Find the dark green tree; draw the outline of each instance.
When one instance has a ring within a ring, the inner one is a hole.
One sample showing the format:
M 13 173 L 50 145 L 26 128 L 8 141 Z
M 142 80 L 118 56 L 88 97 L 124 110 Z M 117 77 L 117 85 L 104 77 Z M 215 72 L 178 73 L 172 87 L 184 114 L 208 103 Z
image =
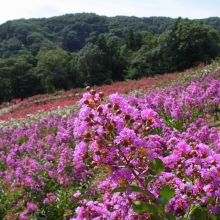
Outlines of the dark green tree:
M 139 50 L 143 44 L 143 38 L 141 34 L 142 33 L 137 33 L 135 36 L 135 51 Z
M 34 43 L 41 43 L 44 37 L 43 37 L 41 33 L 37 32 L 33 32 L 29 34 L 26 39 L 27 39 L 27 44 L 30 45 Z
M 106 40 L 104 35 L 102 34 L 100 34 L 96 43 L 96 44 L 102 52 L 106 53 L 107 54 L 108 53 L 108 49 Z
M 131 61 L 130 66 L 125 77 L 127 79 L 140 79 L 138 78 L 153 76 L 157 74 L 161 74 L 164 73 L 163 58 L 161 52 L 160 47 L 156 47 L 151 49 L 149 49 L 148 45 L 143 45 L 140 50 L 139 50 L 133 54 L 133 57 Z
M 135 36 L 132 29 L 129 29 L 128 32 L 123 41 L 123 45 L 124 43 L 128 49 L 131 50 L 135 50 L 136 48 Z
M 118 47 L 118 45 L 115 40 L 111 40 L 107 45 L 108 49 L 108 53 L 109 67 L 111 74 L 111 79 L 114 81 L 120 81 L 124 79 L 124 69 L 126 69 L 126 64 L 127 64 L 123 56 L 121 56 L 120 51 L 120 47 Z
M 105 54 L 100 50 L 98 46 L 91 43 L 88 43 L 83 49 L 78 52 L 74 62 L 73 63 L 77 72 L 77 75 L 78 85 L 82 86 L 93 85 L 100 85 L 105 83 L 109 81 L 110 77 L 108 73 L 105 68 L 104 62 L 104 58 Z
M 11 57 L 7 59 L 0 59 L 0 95 L 1 99 L 0 101 L 8 101 L 14 98 L 23 98 L 34 95 L 35 94 L 41 92 L 41 91 L 38 85 L 39 85 L 39 81 L 37 77 L 33 71 L 36 65 L 36 59 L 30 55 L 21 55 L 17 57 Z
M 65 51 L 60 48 L 58 48 L 55 50 L 48 50 L 48 51 L 44 48 L 42 48 L 39 52 L 36 57 L 38 61 L 36 69 L 37 74 L 41 81 L 41 84 L 44 89 L 46 93 L 51 93 L 55 91 L 55 90 L 68 89 L 72 87 L 72 84 L 69 78 L 70 71 L 69 64 L 71 58 L 69 54 Z
M 165 62 L 167 71 L 169 72 L 178 71 L 182 71 L 187 68 L 195 66 L 203 62 L 207 63 L 211 62 L 211 60 L 215 58 L 219 52 L 219 37 L 216 31 L 211 27 L 204 24 L 200 22 L 187 19 L 178 18 L 174 24 L 172 30 L 167 33 L 162 34 L 161 39 L 161 46 L 163 51 L 163 55 Z

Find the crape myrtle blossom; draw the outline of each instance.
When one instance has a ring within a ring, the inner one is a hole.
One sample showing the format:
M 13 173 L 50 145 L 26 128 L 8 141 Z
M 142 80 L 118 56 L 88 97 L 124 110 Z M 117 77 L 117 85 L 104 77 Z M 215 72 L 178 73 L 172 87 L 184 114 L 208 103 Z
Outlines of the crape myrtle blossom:
M 29 220 L 28 213 L 28 211 L 26 210 L 22 212 L 19 217 L 20 217 L 21 220 Z
M 34 212 L 38 207 L 38 205 L 31 203 L 27 202 L 27 206 L 28 212 Z
M 99 99 L 95 96 L 87 96 L 89 100 L 84 100 L 83 108 L 83 112 L 87 112 L 86 108 L 90 109 L 91 114 L 83 115 L 83 118 L 78 118 L 77 121 L 81 121 L 80 127 L 84 127 L 83 137 L 85 142 L 88 143 L 88 147 L 94 154 L 93 159 L 96 164 L 103 163 L 112 168 L 111 168 L 113 172 L 107 180 L 107 188 L 112 190 L 117 186 L 123 185 L 134 180 L 136 176 L 143 172 L 143 171 L 138 170 L 141 164 L 143 169 L 148 169 L 143 167 L 145 158 L 140 159 L 140 155 L 142 158 L 149 150 L 149 154 L 151 154 L 151 150 L 149 147 L 147 140 L 144 139 L 149 131 L 149 130 L 152 125 L 157 126 L 161 125 L 161 121 L 156 119 L 157 113 L 151 109 L 139 110 L 130 105 L 129 102 L 117 94 L 109 98 L 113 101 L 104 106 L 99 104 Z M 104 132 L 104 138 L 95 130 L 90 129 L 97 124 L 102 125 Z M 114 214 L 125 217 L 124 215 L 127 211 L 122 212 L 118 211 Z M 134 168 L 133 172 L 126 168 L 127 165 Z M 137 155 L 131 155 L 135 148 L 137 151 Z M 98 115 L 93 111 L 97 109 Z M 120 126 L 116 126 L 118 121 L 119 121 Z M 138 121 L 134 124 L 134 118 Z M 94 134 L 94 140 L 90 139 Z M 108 141 L 110 137 L 113 141 Z M 123 199 L 125 203 L 128 200 Z M 85 150 L 85 146 L 81 149 Z M 105 111 L 108 107 L 108 112 Z M 134 113 L 131 115 L 128 113 Z M 112 185 L 108 185 L 109 182 Z M 128 205 L 127 209 L 129 209 Z
M 174 118 L 176 120 L 183 120 L 184 123 L 188 123 L 187 121 L 193 122 L 194 118 L 203 117 L 209 112 L 211 112 L 217 108 L 220 101 L 220 81 L 212 78 L 218 77 L 219 72 L 215 72 L 204 76 L 197 79 L 192 82 L 187 81 L 187 82 L 181 84 L 177 84 L 172 87 L 168 87 L 161 89 L 157 90 L 153 90 L 148 94 L 146 94 L 144 100 L 147 105 L 151 108 L 157 112 L 159 112 L 161 116 L 166 117 Z M 184 117 L 187 112 L 188 117 Z M 142 101 L 140 99 L 139 103 Z
M 103 103 L 103 94 L 90 90 L 80 99 L 81 108 L 70 115 L 49 116 L 34 122 L 14 126 L 0 130 L 0 183 L 1 189 L 6 195 L 10 184 L 10 196 L 20 192 L 22 196 L 22 202 L 13 199 L 16 209 L 21 210 L 20 219 L 28 219 L 38 212 L 49 210 L 54 212 L 66 213 L 72 209 L 72 219 L 150 219 L 149 212 L 137 213 L 132 209 L 132 203 L 138 200 L 147 203 L 154 204 L 154 199 L 160 197 L 160 192 L 166 184 L 175 194 L 164 208 L 166 212 L 173 211 L 175 216 L 182 217 L 193 205 L 205 207 L 208 212 L 219 216 L 220 184 L 220 130 L 207 124 L 210 116 L 217 117 L 220 93 L 220 82 L 217 78 L 217 72 L 197 79 L 192 82 L 184 82 L 171 87 L 148 91 L 145 95 L 137 97 L 133 95 L 125 96 L 116 93 L 111 95 Z M 155 158 L 163 162 L 164 170 L 155 176 L 155 170 L 150 165 Z M 104 177 L 96 186 L 92 185 L 92 176 L 101 169 L 105 173 Z M 147 190 L 150 194 L 132 191 L 131 184 L 136 184 L 141 190 Z M 119 187 L 126 188 L 123 192 L 111 193 Z M 147 177 L 156 177 L 145 183 Z M 58 207 L 58 202 L 63 205 Z
M 94 100 L 92 100 L 92 94 L 85 96 L 90 98 L 82 108 L 84 112 L 88 112 L 87 109 L 90 109 L 90 114 L 83 114 L 81 119 L 80 117 L 76 119 L 80 128 L 84 128 L 81 132 L 84 136 L 85 141 L 90 141 L 91 132 L 89 126 L 94 126 L 94 134 L 95 138 L 88 147 L 94 152 L 101 151 L 101 155 L 96 156 L 96 160 L 110 161 L 109 154 L 113 157 L 117 156 L 122 150 L 127 156 L 130 152 L 130 148 L 133 145 L 140 148 L 141 147 L 147 148 L 146 142 L 143 138 L 145 134 L 150 127 L 156 119 L 157 113 L 150 109 L 148 110 L 139 111 L 129 104 L 124 98 L 117 94 L 111 96 L 110 99 L 114 102 L 104 105 L 98 105 L 99 110 L 95 113 L 95 109 L 89 107 L 95 105 L 99 102 L 94 95 Z M 103 140 L 103 136 L 107 136 L 109 135 L 114 136 L 114 140 L 105 144 L 102 144 Z M 134 127 L 136 127 L 136 130 L 141 129 L 146 129 L 146 131 L 143 131 L 142 138 L 139 133 L 135 132 Z M 150 124 L 147 128 L 147 124 L 142 126 L 143 121 Z M 115 149 L 115 147 L 120 145 L 124 146 L 119 149 Z M 110 104 L 115 112 L 110 112 Z M 76 130 L 75 135 L 78 136 L 78 129 L 74 129 Z M 162 122 L 158 121 L 155 126 L 157 126 Z M 135 118 L 137 122 L 133 124 Z M 132 122 L 129 126 L 126 124 Z M 103 154 L 108 154 L 108 156 Z M 126 162 L 123 160 L 124 164 Z M 98 127 L 98 130 L 95 129 Z
M 15 193 L 17 189 L 23 189 L 20 191 L 24 194 L 23 198 L 27 205 L 27 210 L 21 213 L 21 219 L 29 219 L 28 215 L 38 209 L 41 209 L 43 204 L 48 204 L 56 201 L 57 194 L 56 187 L 62 187 L 62 189 L 70 190 L 69 197 L 74 194 L 74 190 L 73 186 L 80 183 L 84 180 L 86 181 L 87 172 L 84 168 L 84 164 L 79 168 L 74 165 L 79 165 L 75 156 L 75 145 L 73 142 L 73 117 L 75 120 L 75 115 L 67 118 L 63 118 L 59 116 L 53 116 L 40 120 L 39 123 L 24 124 L 20 127 L 10 127 L 0 131 L 0 159 L 1 163 L 0 182 L 1 189 L 5 192 L 7 192 L 7 186 L 10 185 L 11 189 L 11 193 Z M 51 192 L 45 191 L 49 186 L 52 191 Z M 22 206 L 21 203 L 15 203 L 19 206 Z
M 131 206 L 129 200 L 131 200 L 135 199 L 135 196 L 124 196 L 117 193 L 109 198 L 105 197 L 105 202 L 104 204 L 96 201 L 92 201 L 82 200 L 79 203 L 79 207 L 77 207 L 76 212 L 77 216 L 75 218 L 71 218 L 72 220 L 93 219 L 106 219 L 104 220 L 111 219 L 119 219 L 132 220 L 141 219 L 145 218 L 150 216 L 146 213 L 142 214 L 138 214 L 133 211 L 130 206 Z M 108 211 L 111 210 L 113 211 Z
M 47 193 L 46 197 L 43 202 L 44 204 L 49 203 L 51 203 L 55 201 L 57 197 L 52 193 Z
M 104 164 L 111 170 L 111 174 L 107 179 L 100 183 L 97 190 L 103 192 L 103 205 L 108 207 L 108 201 L 112 202 L 113 198 L 111 192 L 114 189 L 132 182 L 139 178 L 139 186 L 144 187 L 140 184 L 142 176 L 147 174 L 148 166 L 144 154 L 150 161 L 156 158 L 160 158 L 163 162 L 165 166 L 165 171 L 161 173 L 158 177 L 147 185 L 148 190 L 157 198 L 160 190 L 166 184 L 175 189 L 176 194 L 169 202 L 166 209 L 168 211 L 172 211 L 178 216 L 183 216 L 190 206 L 197 202 L 204 203 L 207 199 L 215 197 L 218 198 L 219 186 L 218 178 L 219 158 L 218 154 L 213 147 L 219 143 L 219 132 L 215 129 L 210 129 L 206 126 L 204 118 L 198 118 L 186 127 L 184 131 L 180 131 L 168 128 L 158 116 L 162 103 L 161 99 L 170 100 L 165 112 L 176 120 L 181 120 L 183 108 L 188 108 L 188 118 L 191 120 L 192 105 L 195 104 L 193 99 L 197 99 L 196 90 L 199 82 L 187 89 L 191 97 L 191 101 L 183 101 L 188 98 L 186 92 L 181 96 L 177 95 L 181 86 L 175 91 L 170 92 L 170 99 L 166 99 L 166 93 L 156 99 L 160 102 L 158 105 L 153 101 L 151 105 L 154 109 L 149 108 L 149 104 L 146 100 L 154 100 L 154 95 L 150 97 L 146 95 L 138 101 L 134 97 L 124 98 L 118 94 L 114 94 L 109 97 L 109 103 L 102 105 L 99 96 L 95 93 L 91 92 L 85 96 L 88 100 L 84 98 L 82 102 L 82 107 L 84 113 L 82 118 L 78 118 L 79 125 L 84 128 L 81 133 L 87 146 L 82 148 L 89 150 L 94 153 L 90 157 L 94 162 L 95 165 Z M 117 198 L 121 195 L 125 203 L 128 201 L 135 201 L 137 194 L 131 192 L 128 187 L 125 193 L 117 194 Z M 161 135 L 155 134 L 151 134 L 151 130 L 162 127 Z M 91 203 L 84 200 L 82 207 L 77 209 L 83 211 L 86 216 L 85 203 Z M 110 214 L 115 213 L 113 207 L 120 207 L 120 203 L 117 202 L 118 206 L 112 205 Z M 211 210 L 217 210 L 218 205 L 214 203 L 210 207 Z M 178 115 L 174 116 L 172 112 L 179 110 Z M 102 216 L 105 219 L 104 215 L 97 214 L 97 218 Z M 134 194 L 132 199 L 126 196 Z M 198 89 L 200 95 L 204 91 Z M 203 107 L 201 102 L 198 107 Z M 133 213 L 137 218 L 138 214 Z M 180 99 L 177 103 L 176 98 Z M 101 133 L 95 129 L 101 130 Z

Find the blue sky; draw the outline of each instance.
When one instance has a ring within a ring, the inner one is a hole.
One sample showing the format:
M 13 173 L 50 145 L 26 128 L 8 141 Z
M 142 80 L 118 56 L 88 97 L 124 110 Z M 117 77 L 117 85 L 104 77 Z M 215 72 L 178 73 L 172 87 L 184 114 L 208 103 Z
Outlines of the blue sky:
M 92 12 L 101 15 L 111 16 L 122 15 L 142 17 L 158 16 L 162 16 L 175 18 L 179 17 L 192 19 L 212 17 L 216 16 L 220 18 L 220 0 L 125 0 L 127 1 L 121 0 L 0 0 L 1 4 L 0 11 L 0 24 L 1 24 L 7 21 L 22 18 L 36 18 L 49 17 L 63 15 L 69 13 Z

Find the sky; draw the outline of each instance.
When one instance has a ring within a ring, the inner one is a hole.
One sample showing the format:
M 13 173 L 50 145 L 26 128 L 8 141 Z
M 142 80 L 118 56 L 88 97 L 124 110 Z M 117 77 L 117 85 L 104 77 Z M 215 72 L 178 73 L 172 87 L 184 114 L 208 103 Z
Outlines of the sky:
M 0 24 L 1 24 L 9 20 L 24 18 L 38 18 L 58 16 L 66 14 L 75 13 L 90 12 L 95 13 L 99 15 L 104 15 L 110 17 L 120 15 L 141 17 L 160 16 L 175 18 L 179 17 L 193 19 L 199 19 L 211 17 L 220 17 L 220 0 L 0 0 L 1 5 L 0 10 Z

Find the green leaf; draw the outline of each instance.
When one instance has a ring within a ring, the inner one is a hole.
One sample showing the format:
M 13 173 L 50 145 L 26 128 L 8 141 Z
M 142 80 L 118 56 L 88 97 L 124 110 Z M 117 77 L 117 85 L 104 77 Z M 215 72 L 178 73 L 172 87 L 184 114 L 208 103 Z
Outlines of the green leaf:
M 185 179 L 187 183 L 188 182 L 192 184 L 192 180 L 190 180 L 190 179 L 186 177 Z
M 154 215 L 151 215 L 151 220 L 158 220 L 158 216 Z
M 134 185 L 130 185 L 127 187 L 132 189 L 130 190 L 133 192 L 140 192 L 144 193 L 146 192 L 139 187 Z
M 134 186 L 138 186 L 137 183 L 138 182 L 133 181 L 135 182 L 133 182 L 129 185 Z
M 195 210 L 196 209 L 198 208 L 199 204 L 197 203 L 189 207 L 186 211 L 185 216 L 184 214 L 185 219 L 188 215 L 191 216 L 192 216 L 192 214 Z
M 160 198 L 155 200 L 154 202 L 157 204 L 161 205 L 165 203 L 166 201 L 167 200 L 163 197 Z
M 135 201 L 132 205 L 134 211 L 138 213 L 140 213 L 148 211 L 148 213 L 158 212 L 158 208 L 151 204 L 149 204 L 139 201 Z
M 159 194 L 161 196 L 159 197 L 164 197 L 166 201 L 164 204 L 164 206 L 168 204 L 169 200 L 175 195 L 175 190 L 171 188 L 169 187 L 171 186 L 165 185 L 162 189 Z
M 146 189 L 145 190 L 139 191 L 139 192 L 141 192 L 147 195 L 153 199 L 154 197 L 154 196 L 151 192 Z M 132 190 L 134 190 L 135 190 L 136 189 L 132 187 Z M 133 191 L 134 193 L 135 191 Z M 138 191 L 137 191 L 135 192 L 138 192 Z
M 157 174 L 164 171 L 165 167 L 163 161 L 158 158 L 154 158 L 156 159 L 153 159 L 150 165 L 150 168 L 155 169 Z
M 116 188 L 111 192 L 113 193 L 120 192 L 124 192 L 129 188 L 131 188 L 131 191 L 134 192 L 140 192 L 145 194 L 152 198 L 154 198 L 154 195 L 152 194 L 147 190 L 143 190 L 135 184 L 133 182 L 132 185 L 129 185 L 125 187 L 120 187 Z
M 211 215 L 213 216 L 210 216 L 212 220 L 217 220 L 217 216 Z
M 168 212 L 170 213 L 166 213 L 166 214 L 169 218 L 170 219 L 176 219 L 173 212 Z M 164 218 L 164 220 L 169 220 L 166 218 Z
M 125 192 L 128 187 L 117 187 L 119 188 L 115 188 L 112 192 L 112 193 L 121 192 Z
M 145 179 L 145 184 L 147 184 L 158 176 L 154 175 L 156 176 L 151 175 L 149 177 L 148 175 Z
M 206 220 L 206 218 L 207 214 L 206 216 L 207 213 L 201 209 L 197 208 L 194 212 L 193 215 L 194 213 L 195 219 L 196 220 Z
M 147 195 L 153 199 L 154 197 L 154 195 L 149 192 L 151 191 L 146 190 L 148 189 L 143 190 L 140 188 L 136 186 L 129 185 L 128 187 L 131 187 L 133 193 L 134 192 L 141 192 Z

